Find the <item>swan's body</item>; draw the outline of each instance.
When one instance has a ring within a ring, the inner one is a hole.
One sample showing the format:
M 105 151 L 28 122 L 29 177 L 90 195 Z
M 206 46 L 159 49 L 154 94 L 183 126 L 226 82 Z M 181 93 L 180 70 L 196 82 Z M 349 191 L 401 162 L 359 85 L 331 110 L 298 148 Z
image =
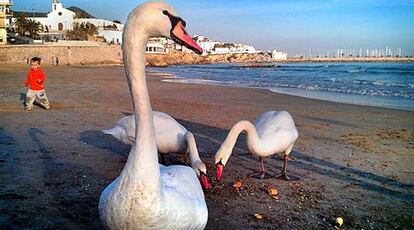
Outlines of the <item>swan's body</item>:
M 200 54 L 202 49 L 190 42 L 191 38 L 185 33 L 182 19 L 174 21 L 175 10 L 165 3 L 145 3 L 133 10 L 130 14 L 124 28 L 122 48 L 127 78 L 134 108 L 136 129 L 135 140 L 127 161 L 119 176 L 101 193 L 99 204 L 99 211 L 100 217 L 105 227 L 111 229 L 204 229 L 207 223 L 208 213 L 203 192 L 196 175 L 190 167 L 182 166 L 173 166 L 167 167 L 159 165 L 153 118 L 145 76 L 145 48 L 150 37 L 160 36 L 177 39 Z
M 281 174 L 285 179 L 289 179 L 286 172 L 288 156 L 292 150 L 294 143 L 298 137 L 298 133 L 292 116 L 287 111 L 268 111 L 259 115 L 255 120 L 254 125 L 251 122 L 243 120 L 235 124 L 230 131 L 227 137 L 215 155 L 215 159 L 217 167 L 217 176 L 220 180 L 223 168 L 226 164 L 231 154 L 238 137 L 241 132 L 245 131 L 247 134 L 247 145 L 251 153 L 260 158 L 261 167 L 258 176 L 262 179 L 266 173 L 263 164 L 263 158 L 271 156 L 278 153 L 284 153 L 285 157 L 285 163 Z
M 188 145 L 185 136 L 188 130 L 169 115 L 163 112 L 153 111 L 153 117 L 156 136 L 157 140 L 157 144 L 158 152 L 163 153 L 186 153 L 188 150 Z M 115 127 L 107 130 L 103 130 L 104 133 L 112 135 L 121 142 L 125 144 L 132 145 L 135 140 L 135 119 L 134 115 L 130 115 L 122 118 L 117 121 Z
M 193 134 L 169 115 L 163 112 L 153 111 L 153 118 L 157 144 L 158 152 L 162 154 L 173 153 L 178 153 L 189 154 L 191 166 L 196 173 L 205 189 L 211 188 L 206 176 L 207 172 L 206 167 L 199 156 L 199 154 Z M 135 115 L 131 115 L 122 118 L 117 121 L 115 127 L 111 129 L 102 130 L 105 134 L 109 134 L 125 144 L 133 145 L 135 138 Z

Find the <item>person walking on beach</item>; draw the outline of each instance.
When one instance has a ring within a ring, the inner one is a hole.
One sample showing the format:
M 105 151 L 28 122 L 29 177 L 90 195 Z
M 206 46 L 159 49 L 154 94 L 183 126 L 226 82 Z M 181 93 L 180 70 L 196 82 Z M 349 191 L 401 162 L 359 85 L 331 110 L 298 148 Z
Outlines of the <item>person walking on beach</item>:
M 57 56 L 55 60 L 56 60 L 56 66 L 59 66 L 59 58 Z
M 25 86 L 29 86 L 26 96 L 25 106 L 25 110 L 30 111 L 33 109 L 33 102 L 35 101 L 36 97 L 40 99 L 40 104 L 48 111 L 50 107 L 49 102 L 46 96 L 44 83 L 46 79 L 46 77 L 43 71 L 40 67 L 41 63 L 41 59 L 38 57 L 33 57 L 31 60 L 30 64 L 31 68 L 29 70 L 26 80 L 24 84 Z

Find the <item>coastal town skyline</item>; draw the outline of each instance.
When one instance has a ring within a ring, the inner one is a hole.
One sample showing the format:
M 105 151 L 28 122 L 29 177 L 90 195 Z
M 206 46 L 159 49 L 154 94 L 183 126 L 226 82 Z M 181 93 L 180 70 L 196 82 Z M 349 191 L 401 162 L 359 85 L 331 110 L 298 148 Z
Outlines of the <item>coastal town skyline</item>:
M 191 22 L 188 26 L 189 32 L 193 34 L 202 34 L 208 37 L 226 42 L 239 42 L 252 45 L 258 49 L 264 50 L 277 49 L 293 54 L 302 53 L 309 54 L 310 51 L 314 53 L 323 52 L 340 48 L 358 50 L 375 49 L 387 46 L 396 50 L 403 49 L 403 55 L 414 55 L 414 41 L 410 38 L 414 37 L 414 16 L 410 13 L 414 8 L 413 1 L 399 1 L 390 2 L 386 1 L 294 1 L 263 1 L 252 3 L 244 1 L 220 3 L 216 1 L 203 2 L 199 1 L 168 1 L 174 5 L 181 16 Z M 75 6 L 82 8 L 96 17 L 125 22 L 129 10 L 143 1 L 126 1 L 121 5 L 109 0 L 103 0 L 91 2 L 76 0 L 62 0 L 66 7 Z M 46 12 L 50 11 L 50 0 L 38 0 L 31 3 L 15 0 L 12 9 L 18 11 L 27 11 Z

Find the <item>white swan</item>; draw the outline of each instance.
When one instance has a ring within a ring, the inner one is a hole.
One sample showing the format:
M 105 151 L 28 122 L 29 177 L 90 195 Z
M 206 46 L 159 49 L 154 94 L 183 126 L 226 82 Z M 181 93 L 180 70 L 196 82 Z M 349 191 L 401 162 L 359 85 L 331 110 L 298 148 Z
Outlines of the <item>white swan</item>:
M 167 4 L 150 2 L 140 5 L 131 12 L 123 31 L 123 42 L 122 46 L 124 61 L 128 83 L 132 99 L 136 121 L 135 145 L 133 145 L 125 165 L 120 174 L 101 194 L 99 204 L 99 210 L 100 218 L 106 228 L 113 229 L 204 229 L 207 223 L 208 213 L 203 191 L 195 173 L 190 167 L 182 166 L 175 166 L 165 167 L 158 164 L 158 158 L 156 140 L 152 113 L 145 75 L 145 48 L 149 38 L 155 36 L 171 37 L 201 55 L 202 50 L 185 32 L 183 20 L 177 17 L 173 8 Z
M 287 174 L 287 170 L 288 156 L 292 150 L 294 143 L 298 137 L 298 133 L 292 116 L 287 111 L 268 111 L 259 115 L 256 119 L 254 125 L 251 122 L 243 120 L 235 124 L 230 131 L 227 137 L 215 155 L 216 171 L 217 180 L 221 180 L 224 168 L 231 154 L 238 137 L 241 132 L 245 131 L 247 134 L 247 144 L 249 149 L 252 154 L 259 157 L 260 161 L 260 168 L 259 172 L 250 175 L 262 179 L 269 173 L 265 172 L 263 158 L 271 156 L 277 153 L 284 153 L 284 165 L 282 171 L 276 176 L 287 180 L 291 180 Z
M 201 183 L 205 189 L 211 188 L 206 175 L 207 172 L 205 164 L 200 159 L 195 139 L 192 133 L 179 123 L 171 116 L 163 112 L 153 111 L 153 116 L 158 152 L 162 154 L 173 153 L 180 153 L 189 154 L 191 163 L 191 166 L 196 173 Z M 131 115 L 122 118 L 117 121 L 115 127 L 111 129 L 101 130 L 105 133 L 113 136 L 124 144 L 133 145 L 135 138 L 135 115 Z M 160 156 L 163 158 L 164 154 Z

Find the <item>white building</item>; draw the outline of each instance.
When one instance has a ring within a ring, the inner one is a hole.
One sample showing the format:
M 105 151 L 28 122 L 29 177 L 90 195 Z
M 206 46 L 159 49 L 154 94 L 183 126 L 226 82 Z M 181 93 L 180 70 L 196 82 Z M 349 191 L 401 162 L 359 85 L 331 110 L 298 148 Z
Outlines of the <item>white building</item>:
M 203 54 L 201 55 L 206 55 L 212 53 L 215 46 L 218 45 L 223 44 L 217 41 L 214 41 L 204 37 L 205 36 L 198 35 L 194 35 L 193 39 L 196 41 L 199 46 L 203 49 Z
M 89 18 L 78 18 L 74 20 L 76 24 L 77 23 L 82 24 L 82 23 L 86 24 L 89 23 L 95 25 L 98 29 L 107 30 L 113 30 L 122 31 L 124 26 L 123 24 L 113 22 L 113 21 L 103 19 Z
M 98 34 L 104 38 L 107 43 L 114 44 L 121 44 L 122 42 L 122 31 L 108 30 L 98 29 Z
M 233 53 L 257 53 L 256 49 L 252 46 L 246 45 L 239 43 L 235 43 L 237 44 L 232 44 L 232 46 L 230 48 L 230 52 Z
M 230 53 L 230 48 L 226 47 L 215 47 L 212 51 L 211 53 L 214 54 L 226 54 Z
M 11 15 L 11 11 L 10 9 L 12 5 L 12 2 L 9 0 L 0 0 L 0 45 L 3 45 L 7 43 L 7 31 L 6 29 L 10 27 Z
M 271 53 L 271 55 L 272 59 L 279 60 L 286 60 L 288 56 L 289 55 L 285 52 L 280 52 L 276 50 L 273 50 Z
M 104 37 L 104 38 L 107 43 L 114 44 L 121 44 L 122 42 L 122 33 L 124 26 L 123 24 L 113 22 L 113 21 L 103 19 L 89 18 L 77 18 L 76 20 L 75 18 L 75 23 L 84 24 L 90 23 L 96 26 L 98 30 L 98 35 Z
M 64 8 L 62 3 L 59 2 L 59 0 L 53 0 L 51 8 L 51 10 L 47 15 L 46 17 L 30 17 L 30 13 L 26 18 L 31 19 L 39 22 L 44 26 L 44 30 L 46 33 L 51 32 L 57 32 L 64 33 L 64 31 L 73 29 L 74 19 L 76 15 L 75 12 L 68 10 Z
M 146 47 L 146 53 L 165 54 L 168 52 L 167 46 L 168 42 L 168 39 L 162 37 L 158 37 L 156 38 L 150 38 L 148 43 Z
M 52 0 L 51 9 L 50 13 L 39 13 L 19 12 L 21 13 L 25 13 L 27 18 L 37 21 L 41 23 L 43 27 L 43 32 L 39 33 L 53 39 L 63 39 L 65 32 L 69 30 L 73 30 L 75 24 L 85 24 L 89 23 L 95 25 L 98 30 L 98 35 L 104 37 L 108 43 L 119 44 L 122 42 L 122 32 L 124 25 L 119 23 L 114 22 L 109 20 L 92 18 L 76 18 L 76 13 L 63 7 L 63 4 L 58 1 L 60 0 Z M 17 20 L 15 17 L 13 21 Z M 0 0 L 1 2 L 6 0 Z
M 219 54 L 240 53 L 257 53 L 260 51 L 258 51 L 252 46 L 247 45 L 239 43 L 224 43 L 217 41 L 211 40 L 203 36 L 199 35 L 194 35 L 193 39 L 197 42 L 197 43 L 203 50 L 203 55 L 212 54 Z

